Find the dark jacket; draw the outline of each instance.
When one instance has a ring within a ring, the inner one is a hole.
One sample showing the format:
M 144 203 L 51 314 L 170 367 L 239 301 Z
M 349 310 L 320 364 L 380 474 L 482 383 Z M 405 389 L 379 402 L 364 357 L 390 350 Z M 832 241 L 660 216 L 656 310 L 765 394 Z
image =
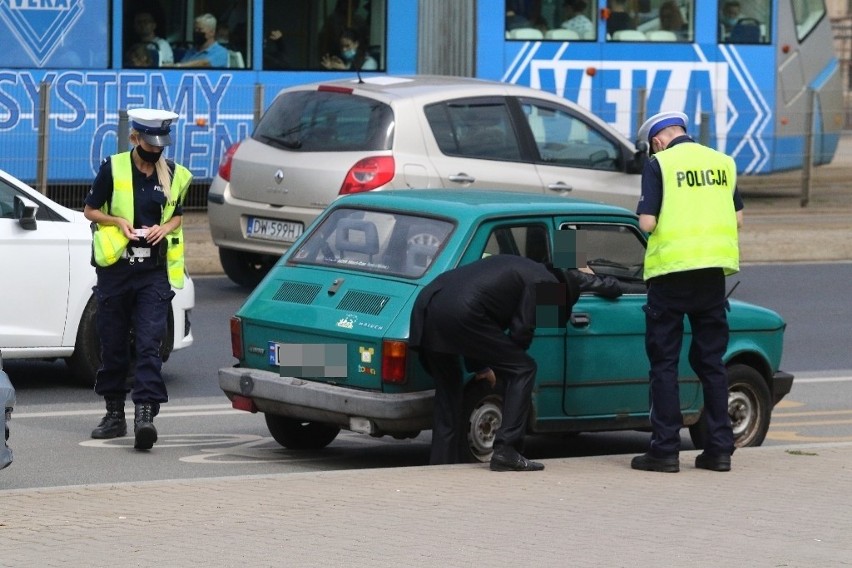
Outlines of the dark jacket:
M 543 283 L 557 284 L 561 281 L 541 263 L 516 255 L 495 255 L 443 273 L 421 291 L 416 300 L 411 316 L 409 344 L 414 350 L 420 348 L 436 352 L 458 354 L 470 360 L 487 361 L 497 357 L 508 360 L 525 351 L 531 343 L 535 327 L 536 305 L 536 285 Z M 569 306 L 577 298 L 569 298 Z

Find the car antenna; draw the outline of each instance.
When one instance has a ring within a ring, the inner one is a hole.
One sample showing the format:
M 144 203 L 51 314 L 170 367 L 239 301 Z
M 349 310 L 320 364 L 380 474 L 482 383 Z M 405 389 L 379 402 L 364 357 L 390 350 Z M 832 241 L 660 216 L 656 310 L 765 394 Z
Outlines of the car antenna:
M 356 73 L 358 80 L 358 84 L 364 84 L 364 82 L 361 76 L 360 70 L 361 72 L 360 66 L 358 66 L 354 69 L 356 69 Z

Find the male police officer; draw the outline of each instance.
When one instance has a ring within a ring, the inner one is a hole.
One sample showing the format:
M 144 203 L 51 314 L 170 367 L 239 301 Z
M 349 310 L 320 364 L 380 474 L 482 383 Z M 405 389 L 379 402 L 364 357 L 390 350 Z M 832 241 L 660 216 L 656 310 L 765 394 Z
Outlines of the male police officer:
M 646 351 L 650 362 L 651 436 L 650 451 L 632 459 L 633 469 L 668 472 L 679 472 L 680 430 L 683 426 L 678 389 L 678 362 L 683 339 L 683 317 L 688 316 L 693 331 L 688 361 L 703 384 L 704 404 L 703 416 L 708 427 L 704 452 L 696 458 L 695 467 L 716 471 L 729 471 L 734 445 L 728 406 L 728 380 L 722 359 L 727 347 L 729 330 L 726 317 L 725 276 L 739 271 L 738 230 L 742 223 L 742 202 L 736 189 L 736 166 L 731 157 L 696 143 L 686 134 L 687 116 L 678 112 L 664 112 L 651 117 L 639 129 L 639 139 L 648 141 L 652 155 L 642 174 L 642 191 L 637 210 L 641 228 L 650 233 L 645 259 L 644 276 L 648 286 L 646 312 Z

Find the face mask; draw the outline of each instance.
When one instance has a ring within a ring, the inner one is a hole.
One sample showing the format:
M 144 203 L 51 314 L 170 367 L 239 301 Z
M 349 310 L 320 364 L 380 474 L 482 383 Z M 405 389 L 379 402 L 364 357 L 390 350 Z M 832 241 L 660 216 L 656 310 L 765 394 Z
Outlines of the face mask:
M 138 156 L 144 161 L 152 164 L 157 162 L 164 151 L 161 149 L 155 152 L 148 151 L 140 146 L 136 146 L 136 151 Z
M 193 36 L 193 41 L 196 46 L 200 46 L 206 43 L 206 35 L 204 32 L 196 31 Z
M 349 61 L 353 60 L 356 54 L 356 50 L 352 49 L 350 49 L 342 51 L 342 56 L 345 60 Z

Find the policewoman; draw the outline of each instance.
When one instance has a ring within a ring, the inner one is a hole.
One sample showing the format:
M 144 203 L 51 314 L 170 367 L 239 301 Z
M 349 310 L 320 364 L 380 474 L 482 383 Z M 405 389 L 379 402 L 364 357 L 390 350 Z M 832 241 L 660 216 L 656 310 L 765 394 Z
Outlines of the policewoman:
M 679 472 L 680 431 L 683 426 L 678 389 L 678 363 L 683 340 L 684 316 L 689 319 L 692 332 L 688 361 L 702 383 L 707 434 L 703 453 L 696 457 L 695 467 L 715 471 L 730 471 L 734 442 L 728 408 L 728 381 L 723 359 L 728 343 L 729 330 L 726 315 L 725 277 L 739 271 L 738 229 L 742 224 L 742 201 L 736 188 L 736 165 L 731 157 L 697 143 L 686 134 L 687 116 L 678 112 L 664 112 L 651 117 L 639 128 L 639 140 L 648 142 L 651 155 L 643 170 L 641 195 L 637 210 L 641 228 L 650 234 L 644 264 L 644 278 L 648 287 L 646 314 L 646 351 L 650 364 L 650 417 L 652 432 L 649 452 L 632 459 L 633 469 L 667 472 Z
M 116 154 L 104 160 L 85 200 L 84 214 L 93 225 L 93 248 L 92 261 L 96 268 L 97 283 L 94 289 L 98 301 L 97 326 L 101 347 L 102 365 L 97 374 L 95 392 L 105 399 L 107 413 L 90 435 L 94 438 L 113 438 L 127 435 L 124 407 L 128 391 L 127 376 L 133 373 L 132 400 L 135 405 L 134 430 L 136 449 L 149 450 L 157 440 L 157 431 L 152 422 L 162 404 L 168 401 L 167 391 L 161 373 L 161 344 L 166 333 L 169 306 L 174 293 L 172 289 L 184 286 L 184 241 L 182 229 L 182 207 L 192 176 L 186 168 L 163 157 L 164 147 L 171 144 L 170 127 L 178 117 L 174 112 L 152 109 L 129 109 L 131 151 Z M 135 368 L 131 371 L 131 328 L 135 347 Z

